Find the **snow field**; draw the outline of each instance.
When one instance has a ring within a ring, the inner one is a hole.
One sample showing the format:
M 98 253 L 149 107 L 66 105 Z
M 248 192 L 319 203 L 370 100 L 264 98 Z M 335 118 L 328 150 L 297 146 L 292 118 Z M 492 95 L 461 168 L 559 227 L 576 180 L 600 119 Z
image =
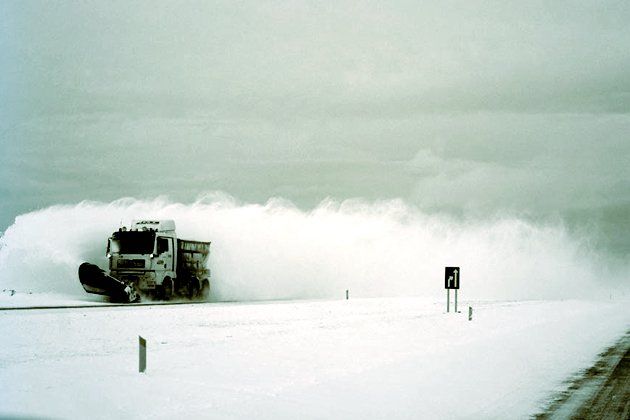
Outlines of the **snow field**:
M 377 298 L 333 301 L 308 301 L 143 307 L 103 308 L 0 312 L 0 416 L 21 415 L 66 418 L 168 418 L 197 417 L 237 419 L 256 418 L 314 418 L 523 418 L 538 411 L 571 374 L 589 366 L 600 352 L 616 341 L 630 326 L 626 302 L 546 301 L 487 303 L 460 302 L 461 314 L 445 314 L 445 303 L 419 298 Z M 138 334 L 148 339 L 148 368 L 145 374 L 138 373 Z M 473 322 L 467 319 L 468 303 L 474 307 Z

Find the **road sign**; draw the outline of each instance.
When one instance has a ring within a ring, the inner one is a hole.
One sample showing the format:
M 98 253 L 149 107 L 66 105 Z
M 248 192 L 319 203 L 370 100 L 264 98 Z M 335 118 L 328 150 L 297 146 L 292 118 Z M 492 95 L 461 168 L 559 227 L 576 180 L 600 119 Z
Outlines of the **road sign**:
M 459 267 L 445 267 L 445 289 L 460 289 L 460 277 L 461 275 Z

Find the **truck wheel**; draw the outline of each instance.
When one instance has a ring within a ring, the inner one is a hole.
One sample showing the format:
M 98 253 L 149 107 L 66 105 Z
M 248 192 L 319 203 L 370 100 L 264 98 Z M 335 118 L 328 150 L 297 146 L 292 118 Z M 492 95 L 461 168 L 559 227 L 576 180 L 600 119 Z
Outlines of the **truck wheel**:
M 209 299 L 210 293 L 210 286 L 209 281 L 208 279 L 204 279 L 202 283 L 202 285 L 200 295 L 201 300 L 207 301 Z
M 173 296 L 173 284 L 172 280 L 168 277 L 164 279 L 162 287 L 163 291 L 163 299 L 166 300 L 170 300 Z
M 189 299 L 194 299 L 198 297 L 199 295 L 200 290 L 199 281 L 196 277 L 192 277 L 190 280 L 189 287 L 189 293 L 188 295 Z

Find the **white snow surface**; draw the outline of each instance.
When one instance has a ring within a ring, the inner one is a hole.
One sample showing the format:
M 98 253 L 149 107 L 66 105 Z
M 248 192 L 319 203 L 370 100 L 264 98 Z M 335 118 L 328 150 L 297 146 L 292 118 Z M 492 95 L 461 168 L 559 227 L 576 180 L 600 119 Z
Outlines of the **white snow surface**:
M 445 303 L 420 298 L 351 299 L 347 301 L 299 301 L 251 303 L 213 303 L 194 305 L 0 311 L 0 415 L 63 418 L 362 419 L 477 418 L 524 418 L 539 411 L 570 376 L 594 363 L 599 353 L 619 339 L 630 325 L 627 301 L 578 301 L 460 302 L 461 314 L 445 313 Z M 147 339 L 148 367 L 146 373 L 138 373 L 138 334 Z M 468 305 L 474 308 L 472 322 L 467 317 Z

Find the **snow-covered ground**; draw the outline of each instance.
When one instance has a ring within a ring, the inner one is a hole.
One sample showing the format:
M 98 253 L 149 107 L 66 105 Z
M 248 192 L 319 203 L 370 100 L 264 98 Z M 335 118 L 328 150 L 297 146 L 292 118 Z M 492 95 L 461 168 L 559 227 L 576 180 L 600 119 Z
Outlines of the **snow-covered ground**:
M 60 418 L 268 418 L 272 419 L 319 418 L 523 418 L 538 411 L 570 375 L 591 364 L 601 350 L 614 343 L 630 325 L 627 302 L 543 301 L 489 303 L 461 302 L 462 314 L 445 314 L 445 303 L 418 298 L 387 298 L 331 301 L 308 301 L 142 307 L 91 308 L 0 312 L 0 416 L 20 415 Z M 148 369 L 144 374 L 138 373 L 138 334 L 147 339 Z M 474 306 L 473 321 L 467 321 L 467 305 Z
M 76 306 L 101 305 L 107 302 L 105 298 L 99 295 L 89 294 L 85 293 L 82 297 L 56 293 L 33 293 L 18 291 L 11 289 L 0 289 L 0 308 L 13 308 L 36 307 L 65 306 Z

